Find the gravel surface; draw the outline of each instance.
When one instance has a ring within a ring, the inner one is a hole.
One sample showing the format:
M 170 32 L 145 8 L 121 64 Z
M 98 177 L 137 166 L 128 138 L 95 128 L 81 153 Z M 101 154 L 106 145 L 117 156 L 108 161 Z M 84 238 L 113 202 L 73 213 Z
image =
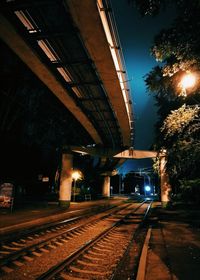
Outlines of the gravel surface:
M 31 257 L 30 261 L 23 262 L 22 266 L 12 272 L 6 274 L 1 277 L 2 280 L 17 279 L 21 280 L 30 279 L 34 279 L 46 271 L 51 267 L 60 262 L 85 243 L 89 240 L 93 238 L 111 225 L 113 221 L 109 219 L 105 221 L 101 221 L 96 224 L 96 223 L 85 231 L 85 232 L 78 235 L 74 235 L 73 239 L 69 239 L 67 242 L 63 242 L 57 246 L 54 250 L 50 250 L 50 248 L 46 247 L 46 252 L 36 251 L 34 254 L 37 256 L 29 256 Z M 132 207 L 136 207 L 135 203 Z M 124 210 L 120 212 L 126 212 Z
M 5 280 L 20 280 L 35 279 L 53 266 L 62 261 L 84 244 L 98 235 L 113 224 L 113 220 L 117 220 L 114 216 L 102 221 L 95 222 L 85 229 L 84 232 L 82 231 L 73 235 L 73 238 L 59 242 L 53 250 L 47 247 L 45 252 L 37 251 L 33 252 L 34 256 L 30 255 L 31 259 L 25 262 L 23 260 L 23 265 L 11 272 L 3 275 L 0 279 Z M 98 268 L 99 273 L 105 274 L 105 276 L 101 275 L 95 276 L 96 278 L 91 279 L 107 279 L 108 276 L 117 264 L 123 254 L 127 245 L 130 240 L 135 229 L 146 206 L 145 204 L 138 210 L 136 215 L 130 217 L 124 224 L 120 225 L 110 237 L 108 236 L 93 249 L 89 250 L 86 255 L 81 258 L 87 259 L 87 254 L 91 257 L 92 253 L 93 259 L 89 259 L 90 263 L 95 263 L 95 255 L 97 256 L 100 254 L 103 266 Z M 122 210 L 117 215 L 118 218 L 130 212 L 130 209 L 135 209 L 139 204 L 136 203 L 127 205 L 129 209 Z M 82 264 L 78 263 L 75 265 L 77 270 Z M 38 238 L 45 239 L 46 235 Z M 90 222 L 88 218 L 86 222 Z M 112 250 L 108 247 L 111 246 Z M 99 245 L 102 248 L 98 248 Z
M 94 237 L 100 233 L 105 229 L 112 223 L 108 222 L 102 221 L 97 224 L 99 225 L 89 229 L 84 233 L 71 239 L 66 243 L 64 243 L 53 250 L 49 251 L 49 253 L 44 253 L 40 255 L 42 256 L 34 257 L 33 260 L 29 263 L 27 262 L 22 266 L 18 269 L 8 274 L 6 274 L 0 279 L 5 280 L 3 279 L 8 280 L 14 279 L 19 280 L 34 279 L 49 269 L 56 264 L 60 262 L 68 256 L 86 242 Z
M 68 279 L 70 280 L 77 277 L 81 279 L 84 278 L 92 280 L 93 279 L 97 280 L 99 279 L 104 280 L 108 280 L 111 276 L 117 265 L 124 254 L 128 244 L 132 240 L 133 234 L 138 226 L 138 225 L 134 216 L 126 220 L 125 223 L 121 224 L 112 232 L 102 240 L 96 245 L 91 248 L 88 252 L 83 254 L 81 260 L 85 260 L 83 261 L 87 263 L 83 265 L 76 261 L 64 275 L 64 279 Z M 143 213 L 147 206 L 143 205 L 137 212 L 136 217 L 142 216 Z M 91 263 L 98 265 L 98 266 L 92 268 L 90 267 Z M 97 246 L 101 246 L 102 250 L 100 251 L 96 250 Z M 109 245 L 113 248 L 110 250 L 105 248 Z M 102 260 L 93 260 L 92 257 L 97 258 Z M 89 257 L 90 264 L 87 266 L 88 259 Z M 137 218 L 138 222 L 142 221 Z M 123 279 L 127 279 L 127 278 L 121 278 Z M 92 270 L 92 273 L 89 271 Z M 122 279 L 120 278 L 116 278 L 117 279 Z

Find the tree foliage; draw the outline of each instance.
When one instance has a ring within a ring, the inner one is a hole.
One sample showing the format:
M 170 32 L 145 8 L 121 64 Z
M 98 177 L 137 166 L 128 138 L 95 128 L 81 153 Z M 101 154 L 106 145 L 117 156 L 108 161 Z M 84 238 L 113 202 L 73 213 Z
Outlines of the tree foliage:
M 160 33 L 155 36 L 154 43 L 150 51 L 157 61 L 163 62 L 162 67 L 155 67 L 146 77 L 147 88 L 155 93 L 159 95 L 163 95 L 167 97 L 176 98 L 178 89 L 178 82 L 183 74 L 188 71 L 199 72 L 200 62 L 200 21 L 199 17 L 200 9 L 200 1 L 198 0 L 191 1 L 183 0 L 131 0 L 129 1 L 135 3 L 142 16 L 147 15 L 155 15 L 159 13 L 159 11 L 167 6 L 171 6 L 172 11 L 176 10 L 177 16 L 170 28 L 161 30 Z M 195 88 L 193 92 L 199 89 Z
M 181 198 L 187 202 L 195 201 L 198 204 L 200 204 L 200 191 L 199 193 L 200 185 L 200 179 L 196 179 L 194 180 L 180 180 L 180 186 L 181 194 Z
M 192 106 L 186 106 L 185 104 L 178 109 L 171 112 L 164 121 L 162 128 L 161 126 L 161 131 L 165 133 L 165 139 L 174 135 L 175 134 L 180 134 L 184 133 L 185 136 L 189 136 L 192 135 L 193 131 L 197 132 L 200 128 L 200 119 L 198 114 L 200 110 L 200 106 L 196 105 L 191 107 Z M 193 123 L 190 127 L 191 122 L 193 122 Z M 185 133 L 188 132 L 190 133 Z
M 171 179 L 176 185 L 182 179 L 190 179 L 199 178 L 200 156 L 200 88 L 200 1 L 196 0 L 192 1 L 182 0 L 167 1 L 163 0 L 145 0 L 141 1 L 133 0 L 142 16 L 147 15 L 155 15 L 167 5 L 171 5 L 171 10 L 176 10 L 176 17 L 170 27 L 162 30 L 155 36 L 153 45 L 150 50 L 151 55 L 158 61 L 162 63 L 152 69 L 145 77 L 145 81 L 147 89 L 150 93 L 154 95 L 158 109 L 159 120 L 156 126 L 157 127 L 156 148 L 163 148 L 167 149 L 167 156 L 168 160 L 167 167 Z M 196 77 L 196 85 L 186 90 L 187 96 L 182 96 L 183 88 L 180 82 L 182 78 L 187 73 L 194 73 Z

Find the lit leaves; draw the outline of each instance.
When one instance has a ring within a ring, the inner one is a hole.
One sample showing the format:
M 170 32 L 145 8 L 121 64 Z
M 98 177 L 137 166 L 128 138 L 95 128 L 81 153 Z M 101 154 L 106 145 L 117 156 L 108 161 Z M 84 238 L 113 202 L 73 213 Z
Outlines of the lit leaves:
M 191 106 L 187 105 L 187 107 L 184 103 L 184 105 L 179 108 L 179 109 L 172 111 L 171 112 L 164 121 L 162 128 L 161 126 L 161 131 L 164 132 L 166 138 L 173 136 L 174 134 L 178 134 L 182 132 L 191 122 L 196 121 L 199 123 L 194 125 L 194 129 L 197 130 L 200 128 L 200 119 L 198 115 L 200 111 L 200 107 L 199 105 Z M 191 134 L 191 126 L 189 130 Z

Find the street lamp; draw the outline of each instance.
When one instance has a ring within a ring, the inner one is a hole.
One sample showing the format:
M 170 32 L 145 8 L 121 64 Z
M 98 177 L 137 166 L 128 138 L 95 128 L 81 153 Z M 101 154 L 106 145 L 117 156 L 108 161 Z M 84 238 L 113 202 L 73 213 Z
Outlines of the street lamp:
M 182 90 L 182 95 L 186 97 L 187 95 L 187 91 L 185 90 L 193 88 L 195 86 L 196 82 L 197 78 L 196 80 L 196 75 L 192 73 L 188 73 L 186 74 L 182 77 L 182 78 L 180 82 L 180 86 Z
M 75 195 L 76 185 L 76 181 L 81 178 L 81 173 L 79 171 L 75 171 L 72 173 L 72 177 L 74 181 L 74 185 L 73 196 L 73 200 L 75 203 Z

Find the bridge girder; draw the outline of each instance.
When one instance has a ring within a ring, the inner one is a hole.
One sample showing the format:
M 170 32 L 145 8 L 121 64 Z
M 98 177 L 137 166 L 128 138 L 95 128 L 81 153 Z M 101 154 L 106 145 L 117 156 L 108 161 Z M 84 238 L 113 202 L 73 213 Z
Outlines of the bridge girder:
M 98 133 L 90 121 L 84 113 L 80 109 L 69 95 L 67 91 L 59 82 L 54 76 L 45 64 L 41 61 L 37 55 L 28 45 L 23 39 L 17 32 L 10 22 L 0 13 L 0 38 L 18 55 L 21 59 L 32 71 L 52 92 L 66 107 L 82 125 L 83 123 L 85 128 L 97 144 L 98 143 L 102 143 L 102 140 Z
M 96 98 L 96 104 L 94 108 L 90 108 L 90 102 L 95 102 L 95 97 L 78 99 L 73 97 L 73 87 L 92 86 L 91 82 L 85 81 L 73 83 L 68 83 L 66 86 L 58 80 L 49 66 L 37 53 L 35 48 L 31 47 L 30 40 L 37 42 L 46 38 L 63 36 L 62 30 L 52 34 L 43 32 L 30 33 L 26 32 L 30 38 L 24 38 L 13 23 L 17 19 L 10 21 L 8 16 L 11 12 L 14 14 L 21 9 L 26 9 L 26 5 L 32 10 L 32 4 L 23 0 L 20 7 L 20 1 L 5 3 L 2 6 L 10 12 L 0 13 L 0 37 L 21 59 L 52 92 L 65 106 L 84 127 L 96 144 L 108 144 L 108 138 L 111 143 L 108 146 L 116 147 L 131 146 L 131 131 L 125 103 L 121 89 L 120 84 L 103 28 L 96 3 L 96 1 L 90 0 L 81 1 L 65 0 L 66 6 L 69 7 L 70 14 L 75 24 L 74 28 L 83 42 L 83 49 L 85 48 L 89 55 L 89 59 L 82 62 L 85 63 L 94 64 L 100 81 L 93 81 L 94 85 L 98 83 L 105 93 L 107 103 L 102 105 L 105 101 Z M 40 7 L 41 2 L 36 0 L 33 7 Z M 62 67 L 62 60 L 60 65 L 55 63 L 52 67 Z M 92 119 L 89 113 L 96 116 L 96 120 Z M 47 5 L 49 1 L 44 1 L 42 5 Z M 73 65 L 68 60 L 65 65 Z M 88 18 L 88 11 L 91 13 Z M 97 120 L 98 125 L 94 124 Z M 91 109 L 90 113 L 87 108 Z M 114 140 L 118 137 L 120 139 Z M 54 1 L 50 2 L 55 4 Z

